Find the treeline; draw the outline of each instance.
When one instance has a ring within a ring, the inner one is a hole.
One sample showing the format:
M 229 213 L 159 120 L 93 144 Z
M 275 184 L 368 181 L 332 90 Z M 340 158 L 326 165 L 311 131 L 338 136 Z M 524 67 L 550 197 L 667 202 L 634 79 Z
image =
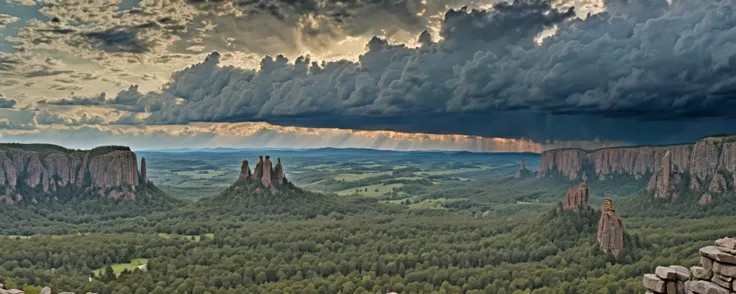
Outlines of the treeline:
M 199 242 L 183 239 L 168 239 L 160 237 L 150 228 L 134 234 L 69 236 L 0 239 L 0 280 L 20 285 L 46 285 L 62 291 L 109 293 L 384 293 L 392 291 L 406 293 L 641 293 L 640 276 L 659 264 L 693 265 L 697 260 L 692 247 L 701 245 L 713 235 L 735 233 L 724 227 L 704 235 L 715 219 L 691 220 L 687 222 L 633 220 L 627 242 L 633 244 L 617 257 L 600 252 L 595 241 L 595 213 L 586 216 L 562 215 L 522 215 L 488 218 L 444 211 L 425 213 L 412 211 L 408 213 L 372 214 L 355 214 L 348 217 L 320 216 L 310 220 L 236 221 L 237 216 L 223 215 L 221 221 L 211 219 L 206 230 L 214 233 L 214 238 L 204 238 Z M 149 272 L 134 271 L 116 278 L 95 276 L 92 282 L 88 280 L 93 270 L 113 264 L 130 262 L 134 258 L 150 258 Z M 193 224 L 190 215 L 171 216 L 171 223 Z

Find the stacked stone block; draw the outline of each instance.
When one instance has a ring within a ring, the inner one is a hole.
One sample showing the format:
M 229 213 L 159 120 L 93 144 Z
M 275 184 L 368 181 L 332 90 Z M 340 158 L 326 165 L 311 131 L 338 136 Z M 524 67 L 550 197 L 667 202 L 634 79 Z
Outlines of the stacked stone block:
M 731 294 L 736 293 L 736 258 L 736 239 L 732 238 L 717 239 L 714 246 L 708 246 L 700 249 L 700 266 L 693 266 L 689 270 L 681 266 L 657 267 L 654 274 L 646 274 L 643 279 L 643 283 L 648 293 L 669 294 Z

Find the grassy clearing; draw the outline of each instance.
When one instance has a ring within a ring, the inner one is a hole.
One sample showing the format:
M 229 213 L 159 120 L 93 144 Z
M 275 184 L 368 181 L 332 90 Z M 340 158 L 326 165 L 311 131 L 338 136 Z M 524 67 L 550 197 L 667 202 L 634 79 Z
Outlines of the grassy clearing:
M 381 167 L 384 165 L 380 164 L 370 163 L 372 164 L 362 164 L 361 167 L 364 168 L 374 168 Z
M 197 242 L 201 241 L 202 236 L 204 236 L 210 239 L 214 238 L 214 234 L 208 234 L 191 236 L 174 234 L 163 233 L 159 233 L 158 236 L 167 239 L 177 238 L 186 240 L 191 241 Z M 192 240 L 192 237 L 194 237 L 194 240 Z
M 381 184 L 377 184 L 359 187 L 357 188 L 348 189 L 336 192 L 339 195 L 349 195 L 358 194 L 362 196 L 371 197 L 376 197 L 381 196 L 390 191 L 394 188 L 398 188 L 403 186 L 403 183 L 397 183 L 393 184 L 385 185 Z
M 465 198 L 455 198 L 451 199 L 445 198 L 439 198 L 437 199 L 428 199 L 415 203 L 408 205 L 409 209 L 448 209 L 443 206 L 444 202 L 445 203 L 465 200 Z M 385 203 L 389 203 L 401 205 L 403 201 L 409 200 L 413 202 L 416 201 L 412 198 L 408 198 L 410 199 L 405 199 L 385 201 Z
M 6 235 L 4 236 L 0 235 L 0 238 L 5 237 L 9 238 L 10 239 L 18 239 L 25 240 L 33 238 L 45 237 L 49 237 L 53 239 L 55 238 L 59 238 L 73 236 L 81 236 L 89 234 L 87 233 L 84 234 L 80 233 L 76 233 L 78 234 L 58 235 L 33 235 L 29 236 L 13 235 Z
M 421 172 L 417 172 L 413 173 L 416 175 L 423 176 L 432 176 L 447 175 L 464 173 L 480 171 L 488 169 L 488 168 L 483 167 L 485 168 L 464 168 L 456 169 L 444 170 Z
M 123 270 L 127 269 L 131 271 L 135 270 L 138 266 L 148 263 L 148 259 L 142 258 L 138 258 L 136 259 L 132 259 L 130 263 L 118 264 L 114 264 L 113 263 L 112 268 L 116 276 L 119 276 L 120 274 Z M 100 276 L 104 275 L 104 269 L 106 268 L 102 267 L 104 268 L 97 269 L 93 271 L 95 275 Z
M 311 170 L 318 169 L 322 170 L 334 168 L 338 165 L 336 164 L 318 164 L 316 165 L 312 165 L 303 167 L 303 169 L 309 169 Z
M 464 168 L 445 170 L 415 172 L 414 175 L 426 176 L 430 176 L 447 175 L 465 173 L 481 171 L 495 170 L 496 169 L 509 167 L 513 166 L 517 166 L 517 164 L 505 164 L 507 165 L 502 165 L 490 167 L 485 166 L 478 168 Z
M 28 236 L 12 235 L 6 235 L 7 238 L 12 239 L 20 239 L 25 240 L 35 236 Z
M 423 177 L 415 176 L 413 177 L 398 177 L 385 180 L 383 181 L 396 180 L 406 180 L 410 181 L 415 180 L 420 180 L 424 179 Z
M 223 175 L 227 171 L 223 170 L 198 170 L 196 171 L 182 171 L 174 173 L 176 174 L 176 175 L 188 177 L 192 179 L 210 179 Z
M 346 182 L 362 180 L 367 178 L 385 175 L 391 175 L 394 173 L 390 171 L 386 171 L 384 172 L 378 172 L 368 173 L 356 174 L 350 173 L 340 174 L 335 176 L 334 179 L 338 181 L 348 181 Z

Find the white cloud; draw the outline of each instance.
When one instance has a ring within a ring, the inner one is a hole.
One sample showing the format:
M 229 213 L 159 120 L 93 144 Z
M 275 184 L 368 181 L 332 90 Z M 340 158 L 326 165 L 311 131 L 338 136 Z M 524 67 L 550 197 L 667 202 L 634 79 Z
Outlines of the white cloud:
M 0 13 L 0 29 L 2 29 L 6 26 L 5 25 L 16 22 L 20 20 L 20 18 L 16 17 L 11 15 L 5 14 Z

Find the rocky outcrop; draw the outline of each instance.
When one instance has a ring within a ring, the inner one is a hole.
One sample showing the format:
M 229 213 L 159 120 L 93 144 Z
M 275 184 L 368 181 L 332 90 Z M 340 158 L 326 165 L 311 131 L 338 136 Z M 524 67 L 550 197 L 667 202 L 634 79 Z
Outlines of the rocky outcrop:
M 597 238 L 600 250 L 604 252 L 609 252 L 618 257 L 619 252 L 624 248 L 624 242 L 623 235 L 624 229 L 622 221 L 616 214 L 616 212 L 613 208 L 611 199 L 605 199 L 604 202 L 601 213 L 601 217 L 599 223 Z
M 277 181 L 279 184 L 283 184 L 284 180 L 284 173 L 282 164 L 280 158 L 277 158 L 277 163 L 275 167 L 274 166 L 274 171 L 276 175 Z
M 146 157 L 142 157 L 141 160 L 141 167 L 140 169 L 141 179 L 144 183 L 148 181 L 147 174 L 147 166 L 145 158 Z
M 263 161 L 262 170 L 262 174 L 261 181 L 263 186 L 266 187 L 271 188 L 272 186 L 272 181 L 271 177 L 272 173 L 272 164 L 270 160 L 270 156 L 265 156 L 265 160 Z
M 259 160 L 253 172 L 250 171 L 248 160 L 243 160 L 239 176 L 235 183 L 235 188 L 243 188 L 246 186 L 254 185 L 256 193 L 260 193 L 265 191 L 269 191 L 274 195 L 279 193 L 280 189 L 287 186 L 288 182 L 284 175 L 283 166 L 279 157 L 275 169 L 273 166 L 269 156 L 259 156 Z
M 247 160 L 243 160 L 241 166 L 239 177 L 238 176 L 238 181 L 242 181 L 251 178 L 252 175 L 250 170 L 248 161 Z
M 20 201 L 24 197 L 18 192 L 23 188 L 53 197 L 53 193 L 61 188 L 92 188 L 96 190 L 103 196 L 114 198 L 126 197 L 131 199 L 141 177 L 138 171 L 136 154 L 126 147 L 113 146 L 96 148 L 88 151 L 68 150 L 58 146 L 29 144 L 0 144 L 0 201 L 10 203 Z M 142 167 L 145 171 L 145 162 L 142 160 Z
M 562 210 L 567 211 L 589 211 L 591 208 L 589 202 L 589 191 L 588 187 L 586 183 L 582 183 L 580 186 L 569 189 L 565 198 L 562 204 Z
M 578 149 L 560 149 L 544 151 L 541 157 L 538 177 L 545 177 L 554 174 L 560 174 L 571 180 L 581 179 L 587 170 L 599 180 L 606 180 L 618 176 L 630 176 L 636 179 L 649 176 L 647 188 L 656 198 L 677 198 L 680 187 L 695 191 L 704 190 L 714 196 L 734 188 L 736 181 L 736 136 L 717 136 L 704 138 L 693 144 L 662 146 L 649 146 L 601 149 L 590 151 Z
M 525 176 L 531 174 L 531 171 L 526 168 L 525 164 L 525 160 L 523 158 L 520 160 L 520 164 L 518 169 L 514 177 L 516 178 L 520 178 Z
M 643 284 L 649 293 L 672 294 L 688 293 L 701 294 L 723 294 L 736 293 L 736 285 L 734 282 L 736 279 L 736 239 L 730 238 L 717 239 L 714 246 L 708 246 L 700 249 L 700 266 L 694 266 L 688 269 L 681 266 L 657 267 L 654 274 L 646 274 L 643 278 Z
M 706 192 L 700 198 L 697 204 L 704 205 L 708 204 L 712 202 L 712 195 Z
M 259 179 L 262 177 L 263 173 L 263 156 L 259 156 L 259 161 L 256 166 L 254 170 L 254 172 L 252 176 L 253 179 Z

